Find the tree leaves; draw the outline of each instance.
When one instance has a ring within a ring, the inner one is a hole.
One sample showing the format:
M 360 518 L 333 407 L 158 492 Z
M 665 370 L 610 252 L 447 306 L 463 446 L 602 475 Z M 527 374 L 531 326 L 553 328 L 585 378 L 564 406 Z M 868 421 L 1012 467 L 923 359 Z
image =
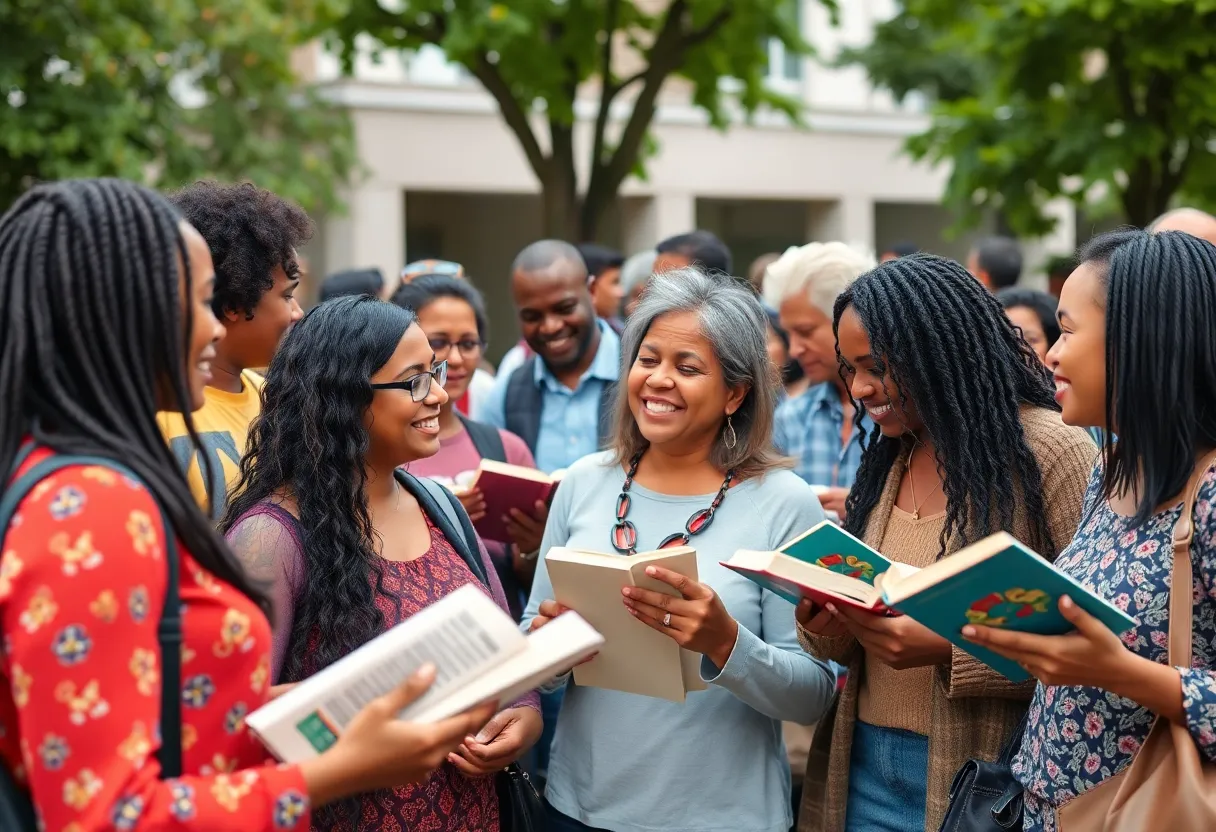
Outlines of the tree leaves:
M 308 40 L 321 12 L 332 13 L 329 0 L 56 0 L 10 0 L 0 5 L 0 27 L 6 45 L 0 52 L 0 207 L 37 181 L 76 176 L 120 176 L 171 188 L 202 177 L 251 180 L 315 210 L 338 206 L 338 190 L 357 166 L 350 120 L 311 89 L 300 87 L 291 66 L 292 49 Z
M 442 48 L 449 59 L 466 67 L 494 97 L 546 193 L 547 234 L 593 239 L 598 221 L 628 175 L 645 176 L 645 162 L 656 146 L 649 133 L 659 91 L 670 78 L 679 77 L 689 82 L 693 102 L 709 115 L 711 123 L 722 129 L 730 123 L 733 108 L 749 114 L 772 107 L 800 119 L 802 102 L 775 92 L 767 84 L 768 42 L 778 38 L 789 54 L 808 54 L 789 0 L 515 0 L 400 0 L 394 6 L 385 0 L 347 0 L 328 23 L 330 41 L 341 50 L 345 67 L 352 67 L 357 40 L 368 35 L 384 47 L 411 49 L 432 43 Z M 589 164 L 576 164 L 572 130 L 578 118 L 574 104 L 594 89 L 597 93 Z M 581 205 L 562 206 L 549 191 L 571 188 L 577 171 L 584 171 Z M 612 116 L 614 103 L 626 111 L 623 122 Z M 733 78 L 730 91 L 720 82 Z
M 980 0 L 962 6 L 942 0 L 907 0 L 900 15 L 879 27 L 874 44 L 846 57 L 866 67 L 874 81 L 901 97 L 917 89 L 935 101 L 931 128 L 907 143 L 913 157 L 954 164 L 944 199 L 967 226 L 979 222 L 981 206 L 999 208 L 1014 231 L 1033 236 L 1050 230 L 1053 222 L 1042 213 L 1047 200 L 1063 195 L 1085 204 L 1112 192 L 1125 221 L 1145 225 L 1177 199 L 1210 205 L 1215 184 L 1210 145 L 1216 134 L 1216 0 Z

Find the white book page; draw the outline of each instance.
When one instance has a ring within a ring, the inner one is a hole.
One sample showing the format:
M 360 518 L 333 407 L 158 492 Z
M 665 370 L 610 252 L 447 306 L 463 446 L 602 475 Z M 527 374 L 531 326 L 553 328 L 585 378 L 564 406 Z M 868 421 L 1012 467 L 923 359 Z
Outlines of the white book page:
M 281 760 L 292 762 L 312 757 L 329 747 L 354 716 L 370 701 L 392 690 L 428 662 L 436 665 L 437 675 L 434 685 L 405 712 L 421 710 L 454 694 L 470 681 L 526 649 L 526 640 L 511 619 L 477 586 L 469 584 L 451 593 L 251 714 L 245 722 Z
M 485 701 L 496 700 L 503 709 L 520 697 L 598 651 L 604 643 L 604 638 L 578 614 L 569 611 L 526 637 L 527 647 L 451 695 L 427 705 L 412 707 L 403 712 L 404 717 L 420 722 L 435 722 L 463 712 Z

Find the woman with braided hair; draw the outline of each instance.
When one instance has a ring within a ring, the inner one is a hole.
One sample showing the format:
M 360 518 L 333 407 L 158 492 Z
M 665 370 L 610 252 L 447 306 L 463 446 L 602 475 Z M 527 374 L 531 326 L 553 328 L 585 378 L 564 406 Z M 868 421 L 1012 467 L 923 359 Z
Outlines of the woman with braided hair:
M 225 829 L 246 832 L 309 828 L 311 809 L 365 790 L 421 781 L 491 716 L 492 706 L 428 727 L 399 721 L 395 715 L 429 686 L 433 669 L 365 707 L 328 751 L 299 765 L 277 766 L 243 724 L 245 715 L 265 703 L 271 695 L 269 603 L 199 509 L 156 423 L 157 410 L 181 412 L 197 448 L 191 412 L 202 406 L 215 343 L 225 335 L 211 308 L 215 275 L 207 243 L 162 196 L 130 182 L 97 178 L 34 187 L 0 219 L 0 470 L 6 479 L 0 509 L 0 725 L 0 803 L 34 803 L 40 828 L 77 830 Z M 180 653 L 158 636 L 158 623 L 170 597 L 169 569 L 178 563 Z
M 836 300 L 834 316 L 838 361 L 860 417 L 866 413 L 874 423 L 847 506 L 847 529 L 894 560 L 920 568 L 998 530 L 1007 530 L 1049 559 L 1069 542 L 1079 522 L 1082 496 L 1096 450 L 1086 433 L 1061 422 L 1048 372 L 993 297 L 955 261 L 919 254 L 887 262 L 859 278 Z M 801 641 L 809 653 L 850 667 L 833 726 L 819 733 L 810 756 L 800 823 L 801 830 L 937 830 L 943 818 L 953 774 L 969 758 L 995 759 L 1024 712 L 1034 685 L 1013 683 L 908 617 L 876 617 L 829 605 L 819 608 L 805 601 L 797 611 Z

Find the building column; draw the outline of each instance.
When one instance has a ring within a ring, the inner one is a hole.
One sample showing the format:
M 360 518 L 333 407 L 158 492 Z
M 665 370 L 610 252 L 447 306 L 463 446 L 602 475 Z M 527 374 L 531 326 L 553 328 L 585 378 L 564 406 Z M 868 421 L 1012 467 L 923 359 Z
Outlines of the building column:
M 371 182 L 345 192 L 346 215 L 327 219 L 325 230 L 325 274 L 356 268 L 379 268 L 387 282 L 395 277 L 405 264 L 406 208 L 404 191 L 396 185 Z
M 808 241 L 840 241 L 872 251 L 875 245 L 874 199 L 867 195 L 846 195 L 833 202 L 817 202 L 808 204 Z
M 660 193 L 649 197 L 626 197 L 622 204 L 622 243 L 626 252 L 632 253 L 652 248 L 666 238 L 696 229 L 696 197 L 689 193 Z

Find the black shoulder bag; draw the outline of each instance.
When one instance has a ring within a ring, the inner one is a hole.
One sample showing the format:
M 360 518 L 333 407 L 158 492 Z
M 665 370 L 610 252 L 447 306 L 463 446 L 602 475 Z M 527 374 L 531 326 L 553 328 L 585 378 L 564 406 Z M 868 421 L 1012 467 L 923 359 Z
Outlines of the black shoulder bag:
M 174 535 L 162 510 L 164 548 L 167 570 L 167 583 L 164 605 L 158 626 L 162 681 L 160 733 L 162 741 L 157 753 L 162 779 L 180 776 L 182 772 L 181 667 L 180 653 L 182 636 L 178 554 Z M 136 481 L 138 477 L 126 467 L 107 458 L 86 456 L 55 455 L 33 466 L 29 471 L 12 482 L 13 477 L 35 448 L 28 442 L 20 451 L 6 479 L 7 484 L 0 499 L 0 545 L 7 533 L 12 516 L 27 493 L 48 476 L 65 467 L 75 465 L 93 465 L 107 468 Z M 0 764 L 0 830 L 7 832 L 35 832 L 39 829 L 32 796 L 27 789 L 19 785 L 6 766 Z
M 977 759 L 968 760 L 956 774 L 950 788 L 948 809 L 938 832 L 1004 832 L 1021 829 L 1023 822 L 1023 787 L 1013 776 L 1011 769 L 1012 760 L 1020 750 L 1022 738 L 1027 726 L 1027 717 L 1023 716 L 1002 751 L 997 761 L 993 763 Z
M 489 588 L 489 578 L 481 558 L 478 538 L 470 520 L 455 495 L 439 484 L 427 478 L 419 478 L 399 470 L 395 473 L 399 481 L 419 502 L 422 508 L 442 532 L 478 580 Z M 512 763 L 496 776 L 496 786 L 500 808 L 500 832 L 540 832 L 544 825 L 545 810 L 540 797 L 527 774 L 518 764 Z

